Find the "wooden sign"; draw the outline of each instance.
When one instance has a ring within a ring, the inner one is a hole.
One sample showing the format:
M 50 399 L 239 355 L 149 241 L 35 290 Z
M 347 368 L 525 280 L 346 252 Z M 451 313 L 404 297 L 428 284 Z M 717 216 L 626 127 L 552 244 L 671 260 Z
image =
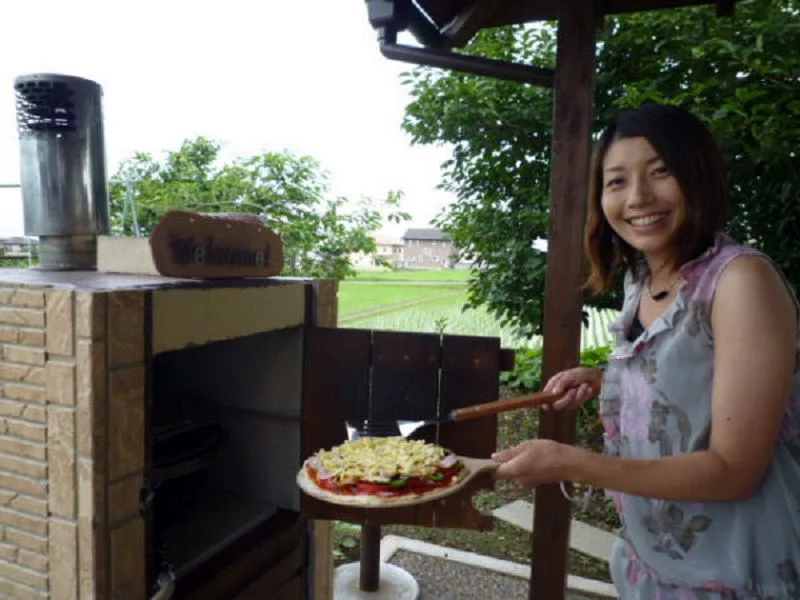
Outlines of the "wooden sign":
M 164 215 L 154 229 L 149 240 L 156 269 L 161 275 L 182 278 L 207 278 L 268 277 L 278 275 L 283 268 L 284 254 L 280 236 L 266 227 L 261 219 L 254 215 L 233 213 L 205 214 L 177 210 L 173 210 Z

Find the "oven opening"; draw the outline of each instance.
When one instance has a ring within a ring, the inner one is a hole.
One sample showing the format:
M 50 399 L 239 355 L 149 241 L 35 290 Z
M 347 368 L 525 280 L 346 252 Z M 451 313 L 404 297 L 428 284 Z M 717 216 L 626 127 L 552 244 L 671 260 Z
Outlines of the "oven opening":
M 241 541 L 280 512 L 299 511 L 299 495 L 293 479 L 300 462 L 300 430 L 302 379 L 302 328 L 292 328 L 160 354 L 153 359 L 150 399 L 148 405 L 148 471 L 142 500 L 150 517 L 148 532 L 151 547 L 150 580 L 166 570 L 174 573 L 177 580 L 234 546 L 241 547 Z

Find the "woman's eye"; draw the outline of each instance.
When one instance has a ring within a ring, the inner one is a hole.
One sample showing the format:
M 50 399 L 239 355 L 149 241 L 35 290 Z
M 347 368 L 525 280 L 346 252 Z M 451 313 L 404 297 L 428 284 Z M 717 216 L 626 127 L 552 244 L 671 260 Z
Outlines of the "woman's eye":
M 606 188 L 609 188 L 616 187 L 623 184 L 625 180 L 621 177 L 616 177 L 607 181 L 606 186 Z
M 665 165 L 662 165 L 655 167 L 652 172 L 653 175 L 657 175 L 657 176 L 669 174 L 670 172 L 667 166 Z

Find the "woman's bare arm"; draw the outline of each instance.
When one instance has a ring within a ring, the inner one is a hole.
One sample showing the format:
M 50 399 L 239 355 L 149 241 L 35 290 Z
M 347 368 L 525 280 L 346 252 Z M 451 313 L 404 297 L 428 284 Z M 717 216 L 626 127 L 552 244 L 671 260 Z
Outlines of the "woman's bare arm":
M 779 274 L 762 258 L 746 256 L 733 260 L 721 277 L 712 309 L 715 358 L 712 404 L 712 428 L 709 449 L 680 456 L 649 460 L 625 459 L 601 455 L 577 448 L 561 448 L 556 457 L 550 448 L 535 443 L 501 458 L 505 463 L 498 472 L 501 477 L 515 478 L 525 485 L 539 485 L 560 477 L 634 495 L 685 501 L 711 502 L 744 499 L 754 492 L 769 466 L 791 391 L 795 363 L 796 311 L 790 295 Z

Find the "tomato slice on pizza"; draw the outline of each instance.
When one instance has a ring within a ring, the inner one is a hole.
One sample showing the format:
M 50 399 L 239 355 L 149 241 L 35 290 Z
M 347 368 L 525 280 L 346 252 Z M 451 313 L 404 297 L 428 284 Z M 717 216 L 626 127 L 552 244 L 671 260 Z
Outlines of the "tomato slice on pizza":
M 459 458 L 442 447 L 419 440 L 410 440 L 400 437 L 364 438 L 346 442 L 329 450 L 321 450 L 305 461 L 304 470 L 311 483 L 318 488 L 336 496 L 358 496 L 384 499 L 401 498 L 411 495 L 421 496 L 457 484 L 466 470 L 463 463 Z

